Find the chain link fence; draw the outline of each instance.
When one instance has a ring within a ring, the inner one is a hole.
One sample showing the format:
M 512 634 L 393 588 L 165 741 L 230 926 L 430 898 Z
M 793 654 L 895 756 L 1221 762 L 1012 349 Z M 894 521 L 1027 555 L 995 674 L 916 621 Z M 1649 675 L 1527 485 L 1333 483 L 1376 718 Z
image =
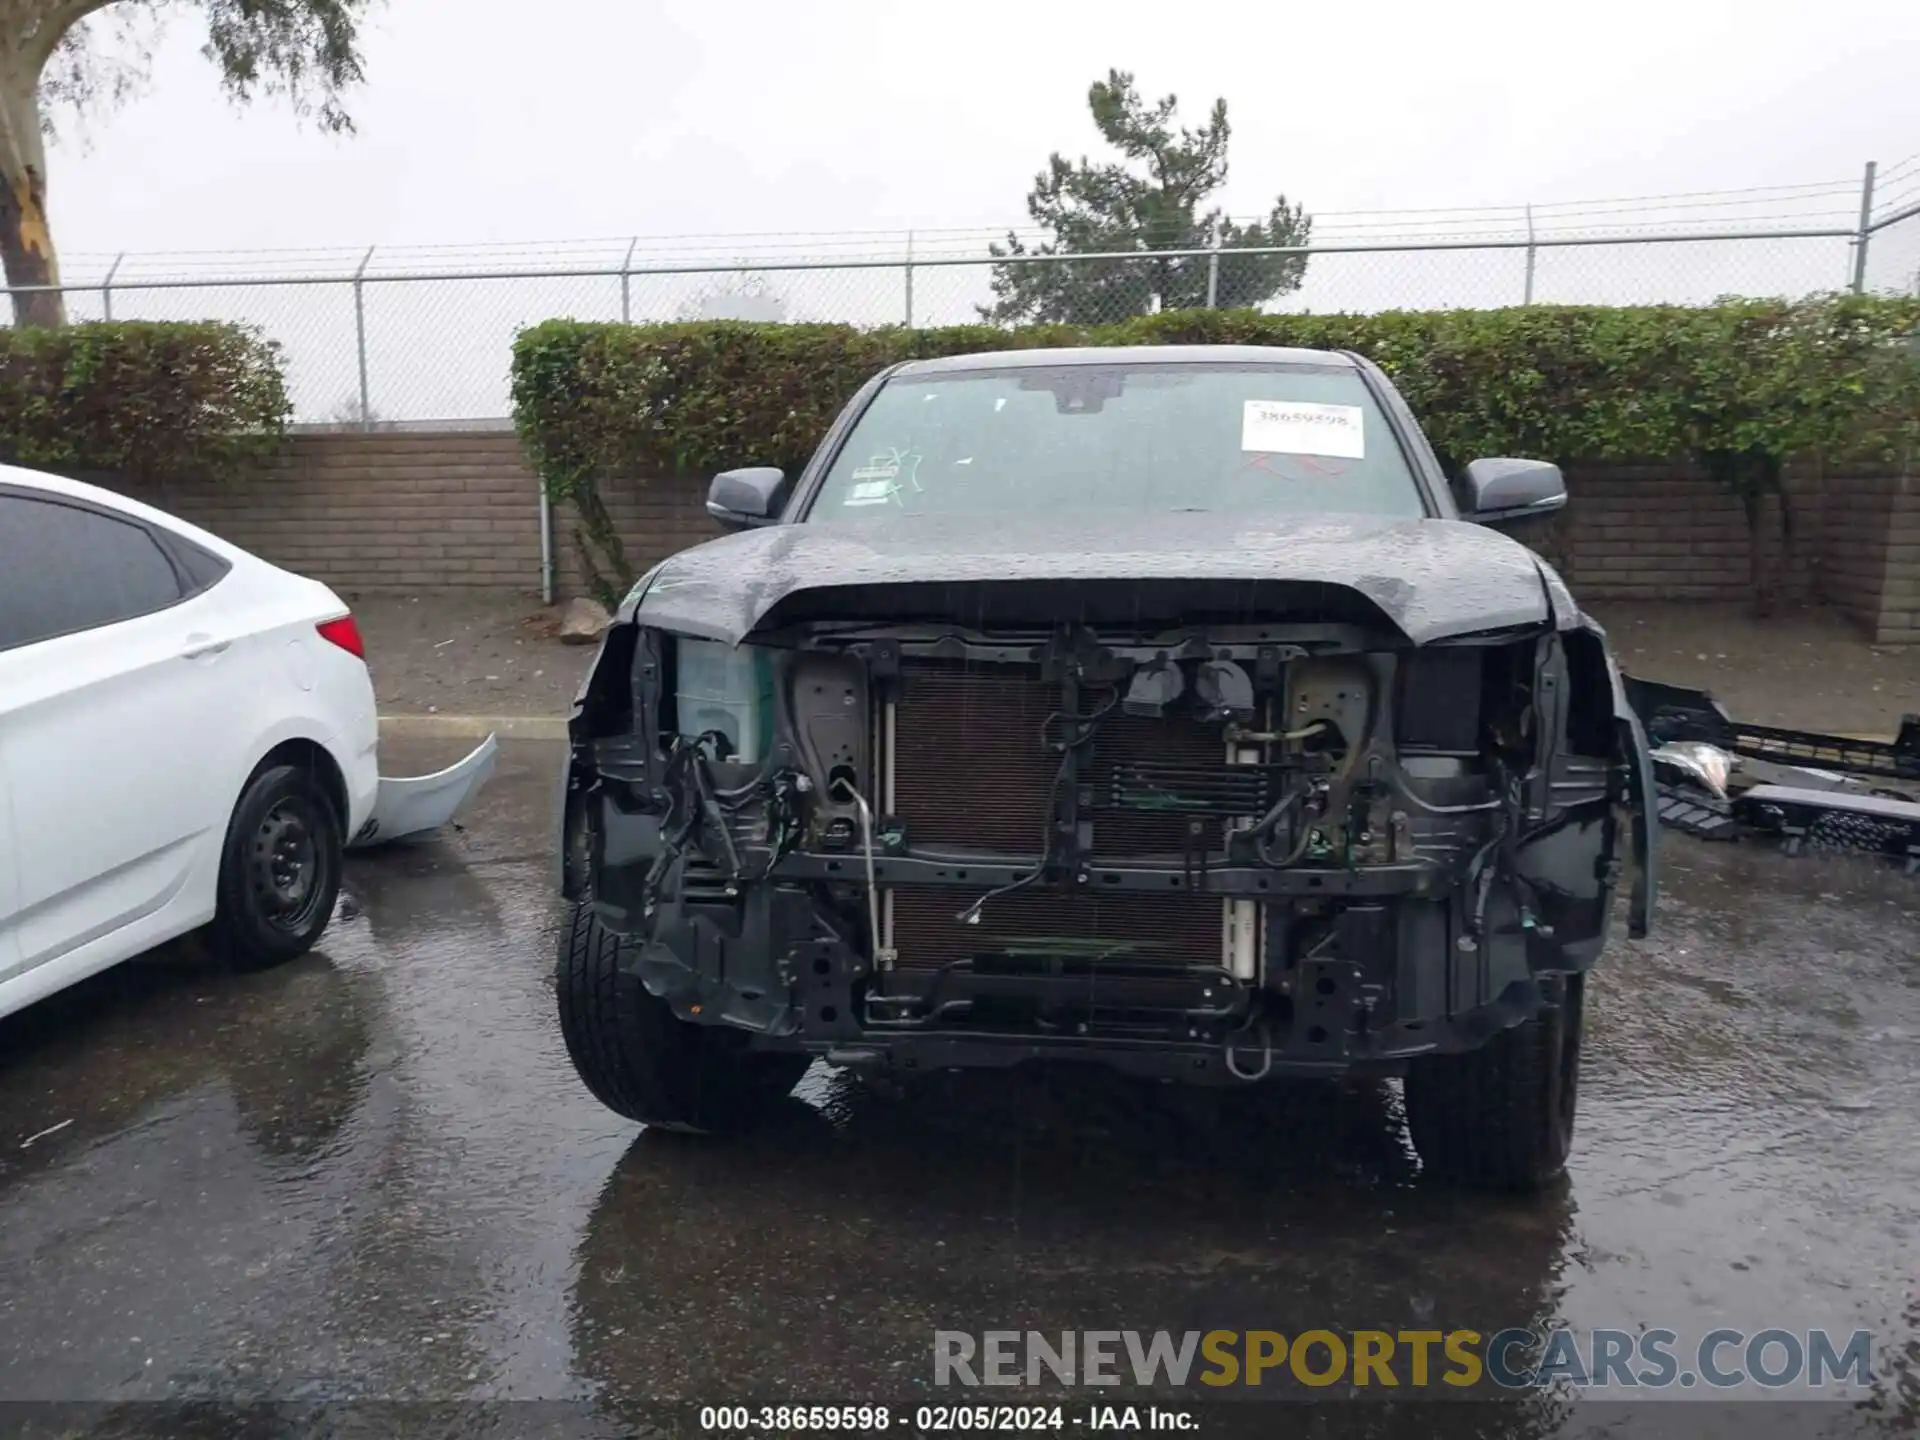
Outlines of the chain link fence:
M 253 325 L 284 347 L 297 422 L 359 427 L 495 422 L 509 413 L 508 355 L 518 329 L 554 317 L 651 322 L 708 318 L 919 326 L 979 323 L 993 304 L 998 267 L 1040 264 L 1080 280 L 1178 264 L 1211 274 L 1249 255 L 1295 255 L 1305 261 L 1298 287 L 1264 302 L 1266 310 L 1315 312 L 1494 307 L 1533 303 L 1706 303 L 1726 295 L 1771 296 L 1849 289 L 1920 295 L 1920 154 L 1863 180 L 1645 199 L 1459 211 L 1409 211 L 1315 217 L 1312 245 L 1282 251 L 1192 250 L 1106 256 L 997 258 L 989 246 L 1005 235 L 978 231 L 616 240 L 528 247 L 480 246 L 226 254 L 70 256 L 62 287 L 72 319 L 224 319 Z M 1094 324 L 1140 313 L 1114 297 L 1133 287 L 1097 287 L 1072 318 Z
M 1860 257 L 1858 288 L 1875 293 L 1920 295 L 1920 157 L 1903 166 L 1903 174 L 1893 177 L 1899 188 L 1881 192 L 1886 197 L 1875 204 L 1865 229 L 1866 243 Z

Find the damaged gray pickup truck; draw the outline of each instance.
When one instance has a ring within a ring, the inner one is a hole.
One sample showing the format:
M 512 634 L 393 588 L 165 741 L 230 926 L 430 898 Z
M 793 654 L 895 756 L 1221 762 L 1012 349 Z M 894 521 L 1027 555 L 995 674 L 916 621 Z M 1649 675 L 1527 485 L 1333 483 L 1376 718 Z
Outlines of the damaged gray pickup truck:
M 1237 346 L 1018 351 L 906 363 L 875 377 L 851 400 L 793 484 L 777 469 L 732 470 L 714 479 L 707 508 L 732 534 L 673 556 L 642 578 L 622 605 L 574 710 L 563 804 L 560 1017 L 572 1061 L 592 1092 L 620 1114 L 668 1128 L 723 1130 L 778 1102 L 812 1060 L 890 1073 L 1074 1059 L 1163 1080 L 1238 1086 L 1285 1076 L 1403 1075 L 1410 1133 L 1428 1171 L 1461 1183 L 1524 1189 L 1562 1170 L 1572 1135 L 1585 977 L 1602 952 L 1617 890 L 1637 936 L 1653 908 L 1653 784 L 1644 739 L 1604 640 L 1550 567 L 1496 527 L 1559 508 L 1566 490 L 1554 465 L 1483 458 L 1450 483 L 1408 407 L 1376 366 L 1351 354 Z

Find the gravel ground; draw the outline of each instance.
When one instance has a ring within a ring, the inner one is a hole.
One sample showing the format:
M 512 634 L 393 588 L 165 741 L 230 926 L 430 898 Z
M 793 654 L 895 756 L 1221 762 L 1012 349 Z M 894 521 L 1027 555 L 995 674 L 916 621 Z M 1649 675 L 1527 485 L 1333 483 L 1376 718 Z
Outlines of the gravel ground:
M 1644 678 L 1708 689 L 1735 717 L 1754 723 L 1849 734 L 1892 736 L 1905 713 L 1920 712 L 1920 647 L 1870 646 L 1845 618 L 1825 609 L 1791 612 L 1768 622 L 1756 622 L 1738 605 L 1683 604 L 1641 605 L 1595 603 L 1591 612 L 1606 626 L 1621 668 Z
M 553 637 L 556 617 L 535 600 L 514 592 L 438 592 L 413 596 L 361 596 L 351 600 L 362 631 L 382 715 L 550 716 L 566 714 L 596 647 L 563 645 Z
M 1843 617 L 1824 611 L 1791 612 L 1766 623 L 1753 621 L 1739 605 L 1598 603 L 1592 609 L 1607 628 L 1623 668 L 1651 679 L 1705 687 L 1741 718 L 1758 723 L 1872 735 L 1892 735 L 1904 712 L 1920 711 L 1920 647 L 1877 647 L 1867 644 Z M 592 646 L 564 646 L 552 637 L 556 618 L 530 597 L 497 592 L 440 592 L 415 596 L 364 596 L 354 601 L 384 714 L 564 715 L 595 651 Z

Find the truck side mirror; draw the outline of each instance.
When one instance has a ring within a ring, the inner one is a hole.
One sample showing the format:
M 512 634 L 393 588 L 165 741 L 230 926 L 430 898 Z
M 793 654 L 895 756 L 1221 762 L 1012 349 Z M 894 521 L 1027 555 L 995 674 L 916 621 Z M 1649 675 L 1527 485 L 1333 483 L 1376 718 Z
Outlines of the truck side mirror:
M 1462 518 L 1479 523 L 1495 523 L 1553 513 L 1566 505 L 1568 494 L 1560 467 L 1550 462 L 1517 458 L 1480 458 L 1466 465 L 1461 487 Z
M 720 472 L 711 481 L 706 507 L 709 513 L 726 528 L 736 530 L 768 525 L 777 520 L 786 498 L 787 481 L 784 471 L 775 467 L 749 467 Z

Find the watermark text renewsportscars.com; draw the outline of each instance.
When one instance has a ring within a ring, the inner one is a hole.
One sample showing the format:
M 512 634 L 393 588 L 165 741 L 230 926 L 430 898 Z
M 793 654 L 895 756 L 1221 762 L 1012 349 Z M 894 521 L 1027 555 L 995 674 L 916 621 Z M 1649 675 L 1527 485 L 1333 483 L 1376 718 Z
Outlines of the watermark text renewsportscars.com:
M 1204 1387 L 1216 1391 L 1274 1386 L 1475 1389 L 1525 1389 L 1552 1386 L 1604 1391 L 1865 1389 L 1871 1382 L 1871 1335 L 1865 1331 L 1716 1329 L 1687 1340 L 1669 1329 L 1511 1329 L 1496 1330 L 1307 1330 L 1289 1334 L 1273 1330 L 1153 1331 L 935 1331 L 933 1382 L 938 1386 L 989 1387 L 1089 1386 Z

